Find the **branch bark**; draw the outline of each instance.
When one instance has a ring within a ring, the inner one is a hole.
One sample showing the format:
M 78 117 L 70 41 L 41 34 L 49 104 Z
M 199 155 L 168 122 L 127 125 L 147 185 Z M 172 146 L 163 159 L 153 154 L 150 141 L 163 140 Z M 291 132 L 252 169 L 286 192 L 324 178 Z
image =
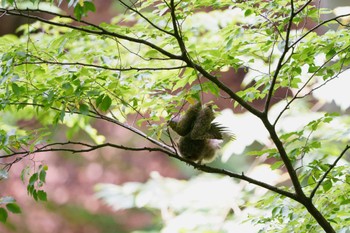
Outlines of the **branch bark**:
M 196 169 L 204 172 L 225 175 L 234 178 L 246 181 L 255 185 L 266 189 L 279 194 L 290 198 L 294 200 L 298 201 L 297 196 L 292 193 L 260 181 L 249 177 L 243 174 L 238 174 L 230 171 L 196 163 L 190 160 L 185 159 L 177 154 L 177 152 L 164 149 L 166 145 L 163 145 L 164 148 L 154 147 L 128 147 L 123 145 L 119 145 L 110 143 L 105 143 L 96 145 L 92 145 L 87 143 L 81 142 L 68 141 L 66 142 L 57 142 L 39 146 L 35 149 L 31 151 L 29 150 L 23 150 L 0 156 L 0 158 L 7 158 L 14 157 L 20 155 L 21 157 L 15 159 L 14 161 L 17 162 L 30 154 L 50 152 L 70 152 L 74 154 L 79 153 L 85 153 L 89 152 L 106 147 L 108 147 L 125 150 L 132 151 L 138 151 L 161 152 L 173 158 L 177 159 L 186 163 L 192 166 Z M 67 148 L 67 146 L 81 146 L 86 148 L 77 149 L 71 148 Z

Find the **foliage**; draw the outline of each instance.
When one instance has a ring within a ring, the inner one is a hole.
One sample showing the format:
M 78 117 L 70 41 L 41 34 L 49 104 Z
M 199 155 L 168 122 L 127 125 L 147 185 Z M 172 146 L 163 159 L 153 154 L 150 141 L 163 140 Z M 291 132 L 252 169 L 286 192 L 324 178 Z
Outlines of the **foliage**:
M 338 79 L 346 79 L 350 60 L 349 56 L 350 34 L 345 20 L 349 13 L 324 20 L 320 18 L 331 11 L 317 8 L 317 2 L 303 0 L 245 1 L 179 1 L 173 0 L 157 2 L 146 0 L 130 4 L 120 1 L 127 13 L 116 16 L 111 23 L 92 24 L 84 20 L 89 11 L 96 11 L 93 2 L 68 0 L 68 7 L 74 7 L 74 16 L 63 15 L 56 7 L 54 12 L 40 8 L 41 1 L 31 1 L 35 7 L 30 9 L 18 7 L 15 0 L 3 0 L 0 14 L 16 15 L 37 20 L 37 22 L 19 27 L 20 36 L 7 35 L 0 38 L 1 61 L 0 72 L 0 107 L 3 117 L 0 135 L 1 158 L 8 159 L 0 175 L 4 178 L 8 176 L 7 171 L 16 163 L 29 156 L 50 151 L 65 151 L 81 153 L 105 147 L 110 147 L 133 151 L 159 151 L 169 156 L 185 162 L 202 171 L 239 179 L 274 192 L 276 196 L 269 196 L 261 201 L 257 207 L 272 211 L 270 216 L 260 217 L 254 221 L 264 225 L 264 232 L 290 232 L 292 227 L 303 232 L 318 232 L 322 229 L 327 232 L 346 232 L 344 225 L 350 218 L 346 211 L 349 207 L 349 164 L 345 156 L 349 148 L 349 134 L 348 127 L 349 117 L 343 112 L 334 113 L 325 111 L 312 112 L 312 95 Z M 259 120 L 269 135 L 268 142 L 258 150 L 245 153 L 274 162 L 269 167 L 288 176 L 288 185 L 269 184 L 263 177 L 255 178 L 229 170 L 198 164 L 183 158 L 178 154 L 166 123 L 181 111 L 185 103 L 203 99 L 204 92 L 210 94 L 216 103 L 229 98 L 233 103 L 230 108 L 240 107 Z M 104 121 L 127 129 L 149 141 L 152 146 L 138 147 L 110 143 L 90 125 L 94 120 Z M 42 165 L 29 177 L 28 192 L 35 200 L 47 200 L 46 194 L 41 188 L 45 180 L 47 167 Z M 246 72 L 242 89 L 237 91 L 225 84 L 221 74 L 230 69 L 238 70 L 242 69 Z M 54 127 L 67 125 L 67 142 L 55 142 L 52 135 Z M 40 125 L 37 129 L 22 129 L 16 126 L 16 120 L 36 118 Z M 69 141 L 80 130 L 85 131 L 91 138 L 93 143 Z M 147 195 L 140 183 L 133 186 L 129 194 L 135 195 L 136 191 Z M 20 212 L 19 207 L 12 202 L 6 205 L 7 210 L 14 213 Z M 6 221 L 7 213 L 6 208 L 0 208 L 1 222 Z M 54 17 L 49 19 L 36 16 L 33 12 L 46 13 Z M 137 115 L 135 124 L 127 123 L 130 115 Z M 326 28 L 327 32 L 321 35 L 316 31 L 321 28 Z M 282 98 L 276 94 L 283 91 L 283 101 L 273 105 Z M 126 202 L 128 208 L 142 205 Z M 207 211 L 218 211 L 217 206 L 210 206 Z M 264 106 L 256 107 L 257 101 L 262 101 Z M 201 225 L 197 232 L 205 232 Z M 54 6 L 55 1 L 47 1 Z
M 15 213 L 13 214 L 17 214 L 21 213 L 21 208 L 18 206 L 13 198 L 9 196 L 5 196 L 7 197 L 2 197 L 0 200 L 0 205 L 3 207 L 0 207 L 0 220 L 2 223 L 6 222 L 6 221 L 8 217 L 8 212 Z

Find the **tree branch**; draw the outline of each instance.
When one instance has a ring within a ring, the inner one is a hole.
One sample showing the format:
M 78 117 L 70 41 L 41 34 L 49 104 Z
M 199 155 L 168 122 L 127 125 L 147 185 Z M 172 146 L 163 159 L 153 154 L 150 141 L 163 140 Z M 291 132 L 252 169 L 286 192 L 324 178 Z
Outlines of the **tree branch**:
M 295 100 L 299 98 L 303 98 L 303 96 L 301 97 L 299 97 L 299 95 L 306 87 L 317 74 L 320 70 L 321 70 L 337 56 L 339 56 L 340 53 L 344 51 L 348 51 L 349 47 L 350 49 L 350 44 L 349 46 L 347 46 L 338 52 L 333 55 L 322 64 L 309 78 L 303 85 L 303 86 L 299 88 L 299 89 L 296 93 L 286 105 L 283 109 L 278 115 L 273 124 L 274 125 L 276 125 L 278 121 L 281 117 L 283 114 Z M 336 77 L 340 74 L 343 67 L 344 66 L 341 66 L 339 71 L 338 72 L 334 77 Z M 335 78 L 331 78 L 325 81 L 326 83 L 334 79 Z M 305 96 L 309 94 L 317 88 L 315 88 L 307 94 Z M 319 88 L 318 86 L 317 90 Z
M 172 153 L 176 152 L 173 148 L 153 138 L 148 136 L 140 130 L 127 124 L 121 122 L 106 116 L 105 116 L 97 111 L 98 110 L 93 111 L 91 109 L 87 115 L 88 116 L 95 119 L 100 119 L 120 126 L 142 137 L 163 149 L 165 151 Z M 9 102 L 11 103 L 6 103 L 4 104 L 11 105 L 21 105 L 32 106 L 36 107 L 45 108 L 45 106 L 41 104 L 34 103 L 20 102 Z M 65 110 L 66 113 L 82 115 L 80 112 L 68 110 Z M 63 110 L 58 108 L 53 107 L 50 107 L 50 109 L 61 112 Z
M 261 112 L 256 109 L 250 105 L 241 98 L 228 87 L 223 83 L 219 81 L 217 77 L 213 75 L 208 72 L 200 65 L 195 63 L 189 56 L 184 42 L 182 38 L 180 29 L 176 20 L 175 7 L 174 0 L 170 0 L 170 5 L 167 6 L 170 8 L 172 18 L 172 22 L 174 29 L 174 35 L 178 43 L 181 50 L 183 59 L 187 64 L 190 68 L 191 67 L 196 70 L 200 73 L 206 78 L 213 83 L 217 85 L 220 89 L 228 94 L 232 99 L 236 101 L 243 107 L 256 116 L 262 116 Z
M 34 62 L 27 61 L 19 63 L 16 63 L 17 66 L 29 64 L 49 64 L 56 65 L 79 66 L 90 67 L 98 69 L 108 70 L 117 71 L 129 71 L 133 70 L 140 71 L 146 71 L 153 70 L 151 71 L 171 70 L 177 70 L 182 69 L 188 67 L 186 66 L 164 67 L 134 67 L 130 66 L 129 68 L 116 68 L 105 66 L 98 65 L 86 63 L 76 62 L 63 62 L 49 61 L 41 59 L 39 60 L 41 61 L 32 61 Z
M 169 35 L 174 36 L 174 34 L 159 27 L 152 22 L 145 16 L 139 11 L 134 9 L 134 8 L 131 7 L 123 1 L 121 0 L 118 1 L 125 7 L 133 12 L 137 14 L 142 18 L 145 20 L 152 26 L 156 29 L 164 33 Z
M 174 36 L 176 39 L 180 48 L 183 58 L 188 57 L 188 56 L 187 52 L 186 47 L 182 38 L 180 29 L 178 23 L 176 19 L 176 16 L 175 11 L 176 7 L 173 0 L 170 1 L 170 7 L 169 5 L 170 10 L 172 23 L 174 32 Z
M 347 145 L 337 158 L 324 174 L 318 182 L 314 189 L 312 191 L 310 195 L 310 199 L 312 199 L 316 193 L 316 192 L 332 169 L 336 166 L 339 161 L 345 154 L 350 148 L 350 145 Z
M 191 161 L 188 161 L 180 157 L 182 161 L 186 162 L 191 165 L 195 168 L 202 171 L 209 173 L 212 173 L 225 175 L 234 178 L 240 179 L 256 185 L 279 194 L 290 198 L 298 202 L 300 202 L 296 194 L 280 189 L 276 187 L 260 181 L 254 179 L 246 176 L 245 177 L 244 173 L 240 174 L 234 173 L 230 171 L 228 171 L 224 169 L 220 169 L 199 164 L 196 163 Z
M 84 153 L 106 147 L 110 147 L 124 150 L 137 151 L 148 151 L 152 152 L 157 151 L 167 154 L 169 156 L 184 162 L 192 166 L 196 169 L 208 173 L 212 173 L 224 175 L 234 178 L 246 181 L 255 185 L 261 187 L 292 199 L 298 202 L 298 199 L 296 195 L 290 192 L 280 189 L 276 187 L 249 177 L 242 174 L 238 174 L 222 169 L 220 169 L 200 164 L 194 162 L 183 158 L 179 156 L 176 152 L 170 152 L 161 148 L 145 147 L 126 147 L 126 146 L 107 143 L 96 145 L 92 145 L 81 142 L 77 142 L 70 141 L 66 142 L 61 142 L 51 143 L 40 147 L 32 151 L 26 150 L 20 151 L 5 155 L 1 155 L 0 158 L 5 158 L 12 157 L 18 155 L 22 155 L 22 157 L 16 158 L 12 164 L 21 160 L 30 154 L 49 152 L 56 152 L 58 151 L 76 153 Z M 66 146 L 70 146 L 70 145 L 74 146 L 78 145 L 79 146 L 88 147 L 84 149 L 79 149 L 67 148 Z M 63 148 L 58 148 L 54 146 L 64 146 Z
M 123 35 L 113 32 L 108 31 L 102 27 L 89 23 L 85 21 L 79 21 L 92 27 L 96 29 L 96 30 L 81 27 L 63 23 L 59 23 L 44 19 L 38 16 L 31 15 L 27 14 L 23 14 L 23 12 L 30 12 L 35 11 L 53 15 L 59 17 L 72 19 L 78 21 L 73 17 L 59 14 L 46 11 L 38 10 L 32 10 L 28 9 L 24 10 L 11 10 L 0 8 L 0 13 L 2 12 L 7 14 L 12 15 L 20 16 L 36 20 L 52 25 L 63 27 L 96 35 L 105 35 L 110 36 L 129 41 L 146 45 L 156 50 L 162 54 L 172 59 L 177 60 L 185 61 L 188 65 L 188 67 L 192 67 L 201 73 L 206 78 L 211 81 L 224 91 L 233 99 L 246 109 L 252 113 L 257 116 L 261 116 L 261 112 L 256 109 L 250 105 L 237 95 L 229 88 L 224 84 L 218 80 L 218 78 L 212 75 L 199 65 L 195 63 L 189 59 L 185 51 L 186 51 L 185 46 L 178 31 L 174 33 L 176 38 L 179 42 L 180 49 L 183 53 L 185 52 L 186 56 L 182 55 L 175 55 L 166 51 L 152 43 L 144 40 Z M 177 24 L 175 19 L 172 20 L 175 25 L 174 30 L 178 30 Z
M 303 191 L 297 175 L 295 170 L 289 158 L 281 140 L 279 138 L 277 134 L 273 125 L 268 121 L 267 116 L 266 118 L 262 118 L 262 120 L 264 124 L 270 135 L 270 136 L 276 147 L 287 170 L 295 190 L 296 194 L 299 196 L 304 197 L 305 195 Z
M 22 10 L 18 9 L 14 10 L 14 9 L 10 10 L 2 8 L 0 8 L 0 13 L 5 13 L 11 15 L 19 16 L 36 20 L 51 25 L 67 28 L 92 34 L 102 36 L 102 35 L 106 36 L 110 36 L 136 43 L 143 44 L 148 46 L 154 49 L 164 55 L 170 58 L 177 60 L 183 60 L 181 56 L 176 55 L 169 52 L 146 40 L 136 38 L 109 31 L 100 26 L 85 22 L 91 27 L 95 28 L 95 30 L 88 28 L 81 27 L 69 24 L 56 22 L 33 15 L 27 14 L 23 14 L 23 12 L 30 12 L 35 10 Z M 44 12 L 52 15 L 61 17 L 59 14 L 50 12 Z M 64 16 L 62 17 L 74 19 L 73 17 Z M 38 12 L 43 12 L 39 10 Z
M 24 155 L 23 157 L 28 156 L 26 155 L 45 152 L 63 151 L 61 152 L 72 152 L 73 154 L 78 153 L 84 153 L 96 150 L 102 148 L 106 147 L 110 147 L 124 150 L 135 151 L 148 151 L 152 152 L 155 151 L 159 151 L 167 154 L 171 153 L 161 148 L 145 147 L 129 147 L 121 145 L 111 144 L 113 143 L 107 143 L 96 145 L 91 145 L 86 143 L 80 142 L 75 142 L 69 141 L 67 142 L 61 142 L 51 143 L 43 146 L 32 151 L 27 150 L 14 152 L 10 154 L 2 155 L 0 155 L 0 158 L 7 158 L 12 157 L 18 155 Z M 50 147 L 57 146 L 68 146 L 70 145 L 77 145 L 87 147 L 86 149 L 82 149 L 62 148 L 52 148 Z
M 176 29 L 175 32 L 175 36 L 178 40 L 181 49 L 182 46 L 182 53 L 188 65 L 192 67 L 201 73 L 205 77 L 214 83 L 222 90 L 226 92 L 231 98 L 235 100 L 250 112 L 261 119 L 267 128 L 275 144 L 281 155 L 281 157 L 288 171 L 297 194 L 303 196 L 304 194 L 302 190 L 301 186 L 295 171 L 282 144 L 277 135 L 273 126 L 269 122 L 266 116 L 267 114 L 267 110 L 273 91 L 274 87 L 279 71 L 282 67 L 283 60 L 288 51 L 288 44 L 290 31 L 292 24 L 293 19 L 295 16 L 292 10 L 291 18 L 289 22 L 287 35 L 286 40 L 285 51 L 280 59 L 279 63 L 277 67 L 270 91 L 270 97 L 268 97 L 267 104 L 265 110 L 265 114 L 259 111 L 250 105 L 234 93 L 232 90 L 222 83 L 214 76 L 210 74 L 203 68 L 199 65 L 194 63 L 188 56 L 182 40 Z M 170 5 L 172 13 L 174 27 L 178 26 L 177 25 L 175 20 L 174 5 L 173 0 L 172 0 Z
M 346 17 L 350 16 L 350 12 L 349 14 L 345 14 L 334 17 L 324 21 L 310 29 L 305 34 L 295 41 L 288 47 L 291 48 L 295 46 L 297 44 L 308 35 L 313 32 L 320 27 L 332 21 L 334 21 L 338 22 L 338 19 L 345 17 Z
M 278 61 L 270 86 L 269 91 L 266 98 L 264 110 L 264 112 L 266 115 L 270 106 L 272 97 L 274 92 L 274 90 L 279 73 L 283 66 L 283 61 L 289 50 L 288 44 L 289 44 L 291 28 L 293 24 L 293 20 L 296 15 L 297 15 L 294 11 L 294 5 L 293 0 L 291 0 L 291 8 L 290 19 L 289 19 L 286 31 L 286 35 L 284 43 L 284 48 L 283 52 Z

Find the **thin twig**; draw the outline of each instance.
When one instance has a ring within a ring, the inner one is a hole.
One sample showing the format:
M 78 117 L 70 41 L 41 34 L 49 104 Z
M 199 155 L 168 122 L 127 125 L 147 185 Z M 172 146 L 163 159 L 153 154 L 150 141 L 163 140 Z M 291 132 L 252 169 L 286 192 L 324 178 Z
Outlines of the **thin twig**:
M 47 64 L 56 65 L 63 66 L 61 65 L 72 66 L 79 66 L 90 67 L 98 69 L 110 70 L 115 71 L 129 71 L 133 70 L 138 71 L 148 71 L 150 70 L 155 71 L 172 70 L 176 70 L 186 68 L 187 66 L 166 67 L 134 67 L 130 66 L 129 68 L 116 68 L 105 66 L 98 65 L 86 63 L 76 62 L 63 62 L 49 61 L 41 59 L 40 58 L 40 61 L 27 62 L 29 61 L 16 63 L 14 65 L 18 66 L 22 65 L 33 64 Z
M 171 53 L 146 40 L 128 36 L 124 35 L 114 32 L 109 31 L 104 28 L 100 26 L 85 22 L 87 24 L 94 28 L 94 29 L 72 25 L 71 24 L 55 22 L 38 16 L 32 15 L 26 14 L 28 15 L 24 15 L 23 12 L 28 12 L 28 10 L 19 10 L 21 9 L 13 10 L 9 10 L 2 8 L 0 8 L 0 12 L 6 12 L 6 14 L 26 17 L 32 19 L 37 20 L 41 22 L 60 27 L 68 28 L 79 31 L 102 36 L 102 35 L 115 37 L 132 42 L 146 45 L 156 50 L 160 53 L 170 58 L 177 60 L 182 60 L 182 56 L 179 56 Z M 48 12 L 48 14 L 55 15 L 57 15 L 51 12 Z M 67 15 L 67 18 L 74 18 L 72 17 L 68 17 Z
M 69 141 L 67 142 L 58 142 L 45 145 L 32 151 L 27 150 L 23 151 L 16 152 L 12 154 L 4 155 L 0 156 L 0 158 L 5 158 L 18 155 L 22 155 L 22 157 L 18 157 L 12 162 L 10 166 L 17 162 L 21 160 L 26 156 L 37 153 L 51 152 L 58 151 L 76 153 L 84 153 L 88 152 L 105 147 L 109 147 L 121 149 L 125 150 L 138 151 L 159 151 L 166 154 L 171 157 L 175 158 L 193 166 L 196 169 L 209 173 L 220 174 L 246 181 L 261 187 L 292 199 L 298 201 L 297 196 L 293 193 L 278 188 L 274 186 L 268 184 L 249 177 L 243 174 L 239 174 L 229 171 L 196 163 L 192 161 L 183 158 L 179 156 L 175 151 L 171 151 L 165 150 L 161 148 L 145 147 L 126 147 L 126 146 L 107 143 L 96 145 L 92 145 L 81 142 L 77 142 Z M 54 146 L 70 146 L 68 145 L 88 147 L 84 149 L 61 148 L 63 147 L 58 148 Z
M 152 26 L 156 29 L 164 33 L 169 35 L 174 36 L 174 34 L 159 27 L 152 22 L 145 16 L 139 11 L 131 7 L 123 1 L 121 0 L 118 1 L 125 7 L 133 12 L 137 14 L 145 20 Z
M 310 199 L 312 199 L 316 193 L 316 192 L 326 178 L 327 176 L 331 171 L 337 164 L 342 157 L 344 156 L 347 151 L 348 150 L 350 149 L 350 145 L 347 145 L 334 162 L 330 165 L 328 169 L 321 178 L 318 182 L 314 189 L 312 191 L 310 195 Z

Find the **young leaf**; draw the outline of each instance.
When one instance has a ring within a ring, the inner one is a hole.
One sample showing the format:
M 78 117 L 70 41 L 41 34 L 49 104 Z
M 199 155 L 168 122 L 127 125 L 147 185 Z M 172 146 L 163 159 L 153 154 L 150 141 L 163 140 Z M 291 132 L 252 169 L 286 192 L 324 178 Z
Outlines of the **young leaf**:
M 252 9 L 247 9 L 244 14 L 245 17 L 247 17 L 253 13 Z
M 24 183 L 26 178 L 29 174 L 30 170 L 30 168 L 31 167 L 27 166 L 21 171 L 21 173 L 20 177 L 22 182 Z
M 99 96 L 98 97 L 96 100 L 96 107 L 100 107 L 99 106 L 102 102 L 103 100 L 105 95 L 103 94 Z
M 18 214 L 22 212 L 20 207 L 15 203 L 10 203 L 6 205 L 7 210 L 15 214 Z
M 83 103 L 79 105 L 79 110 L 81 114 L 86 115 L 89 113 L 89 106 L 85 104 L 83 104 Z
M 325 192 L 326 192 L 330 189 L 332 188 L 332 182 L 329 180 L 325 180 L 322 184 L 322 186 Z
M 38 201 L 38 195 L 36 190 L 33 190 L 32 195 L 35 201 Z
M 102 101 L 100 107 L 101 110 L 103 111 L 107 111 L 111 105 L 112 103 L 112 99 L 107 95 L 106 94 Z
M 282 161 L 279 161 L 275 162 L 275 163 L 271 165 L 271 169 L 274 170 L 279 168 L 285 163 Z
M 34 189 L 34 184 L 31 185 L 30 183 L 27 187 L 27 190 L 28 194 L 33 195 Z
M 87 1 L 84 1 L 84 6 L 85 12 L 91 11 L 94 12 L 96 11 L 95 5 L 91 2 Z
M 29 182 L 30 185 L 34 185 L 34 184 L 38 179 L 38 173 L 35 173 L 30 177 Z
M 21 94 L 21 90 L 19 86 L 15 83 L 12 83 L 11 86 L 12 86 L 12 90 L 16 96 L 19 96 Z
M 74 8 L 74 15 L 77 19 L 79 22 L 84 14 L 84 10 L 83 7 L 79 4 L 77 4 Z
M 42 169 L 39 174 L 39 178 L 41 182 L 45 183 L 46 179 L 46 171 L 43 169 Z

